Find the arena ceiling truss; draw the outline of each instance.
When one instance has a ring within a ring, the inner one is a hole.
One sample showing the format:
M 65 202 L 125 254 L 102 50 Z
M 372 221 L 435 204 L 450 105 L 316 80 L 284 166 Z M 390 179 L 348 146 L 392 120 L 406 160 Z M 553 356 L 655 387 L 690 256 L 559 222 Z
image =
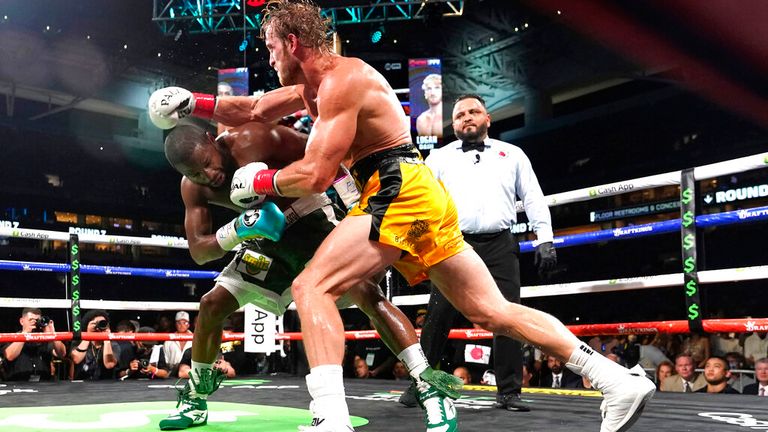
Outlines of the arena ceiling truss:
M 184 32 L 194 34 L 239 31 L 258 31 L 264 2 L 259 0 L 153 0 L 153 20 L 165 35 L 176 36 Z M 461 0 L 434 0 L 427 2 L 420 0 L 386 0 L 358 1 L 332 1 L 318 2 L 322 9 L 324 15 L 332 20 L 333 25 L 372 23 L 421 19 L 429 19 L 436 16 L 459 16 L 463 14 L 465 1 Z

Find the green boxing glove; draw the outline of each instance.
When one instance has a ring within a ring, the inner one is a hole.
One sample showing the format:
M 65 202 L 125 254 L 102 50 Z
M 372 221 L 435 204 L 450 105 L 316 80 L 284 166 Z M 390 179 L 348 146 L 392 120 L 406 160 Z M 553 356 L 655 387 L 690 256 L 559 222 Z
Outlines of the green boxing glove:
M 218 229 L 216 234 L 216 238 L 220 246 L 224 250 L 229 251 L 245 240 L 259 239 L 264 238 L 274 241 L 279 241 L 286 226 L 286 222 L 284 214 L 274 203 L 267 201 L 258 208 L 246 210 L 237 217 L 227 224 Z

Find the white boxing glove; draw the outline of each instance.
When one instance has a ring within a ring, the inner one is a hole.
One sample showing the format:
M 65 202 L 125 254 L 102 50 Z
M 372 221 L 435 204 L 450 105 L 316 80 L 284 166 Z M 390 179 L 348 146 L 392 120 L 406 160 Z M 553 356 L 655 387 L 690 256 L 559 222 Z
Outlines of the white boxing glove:
M 255 192 L 253 187 L 254 179 L 257 173 L 268 168 L 266 164 L 262 162 L 251 162 L 235 171 L 231 182 L 230 197 L 231 202 L 240 207 L 245 208 L 251 208 L 263 202 L 266 198 L 266 194 L 259 194 Z
M 155 91 L 150 97 L 148 103 L 148 112 L 150 120 L 159 128 L 164 129 L 169 129 L 175 127 L 179 120 L 190 115 L 207 119 L 211 119 L 215 110 L 216 102 L 215 96 L 207 94 L 193 93 L 183 88 L 177 87 L 167 87 Z
M 178 87 L 167 87 L 154 91 L 148 100 L 148 111 L 149 117 L 155 126 L 162 129 L 169 129 L 175 127 L 180 118 L 187 116 L 191 111 L 189 108 L 190 102 L 194 108 L 194 100 L 191 92 L 185 89 Z

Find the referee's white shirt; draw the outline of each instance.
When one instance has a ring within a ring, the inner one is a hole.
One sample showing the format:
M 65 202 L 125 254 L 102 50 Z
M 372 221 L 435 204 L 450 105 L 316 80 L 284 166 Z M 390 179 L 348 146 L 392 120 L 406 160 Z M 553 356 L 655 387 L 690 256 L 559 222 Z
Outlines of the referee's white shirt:
M 529 159 L 519 147 L 502 141 L 486 138 L 484 152 L 473 150 L 466 152 L 462 151 L 461 141 L 454 141 L 438 149 L 432 150 L 425 163 L 431 168 L 437 178 L 441 180 L 452 196 L 458 209 L 460 229 L 467 233 L 491 233 L 510 228 L 517 220 L 516 195 L 522 200 L 526 214 L 537 237 L 535 244 L 553 241 L 553 235 L 550 212 L 544 200 L 544 196 Z

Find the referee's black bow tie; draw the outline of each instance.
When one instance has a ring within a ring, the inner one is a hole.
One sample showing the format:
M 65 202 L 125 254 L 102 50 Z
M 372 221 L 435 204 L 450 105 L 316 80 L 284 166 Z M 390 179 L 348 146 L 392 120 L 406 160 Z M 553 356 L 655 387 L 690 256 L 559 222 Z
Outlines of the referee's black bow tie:
M 483 152 L 485 148 L 486 147 L 484 142 L 473 143 L 469 142 L 462 141 L 462 145 L 461 150 L 462 148 L 463 152 L 467 152 L 472 150 L 476 150 L 480 152 Z

